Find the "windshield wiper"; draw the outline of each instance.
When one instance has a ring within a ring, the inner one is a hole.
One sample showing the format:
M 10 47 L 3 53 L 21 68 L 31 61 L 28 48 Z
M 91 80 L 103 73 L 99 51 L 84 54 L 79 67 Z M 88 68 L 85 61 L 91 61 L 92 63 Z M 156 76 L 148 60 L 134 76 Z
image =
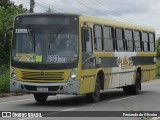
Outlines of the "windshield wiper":
M 60 33 L 63 31 L 64 27 L 63 25 L 57 33 L 56 36 L 55 36 L 53 41 L 55 41 Z M 51 38 L 49 41 L 49 49 L 47 50 L 51 50 L 50 49 Z
M 31 28 L 29 27 L 27 27 L 27 30 L 30 42 L 31 42 L 34 52 L 35 52 L 35 48 L 34 50 L 35 46 L 34 48 L 35 42 L 35 38 L 33 34 L 31 32 Z
M 57 33 L 55 39 L 57 38 L 59 34 L 63 31 L 64 27 L 63 25 L 61 28 Z

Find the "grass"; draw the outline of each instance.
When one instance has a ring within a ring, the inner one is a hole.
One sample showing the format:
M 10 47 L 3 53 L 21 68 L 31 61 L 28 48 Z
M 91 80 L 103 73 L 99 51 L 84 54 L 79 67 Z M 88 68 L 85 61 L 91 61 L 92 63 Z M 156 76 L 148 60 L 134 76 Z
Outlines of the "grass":
M 8 65 L 2 65 L 0 68 L 0 93 L 9 93 L 9 89 L 10 77 L 9 78 L 10 74 Z
M 9 65 L 3 65 L 1 66 L 0 67 L 0 94 L 5 93 L 10 93 L 10 76 Z M 18 95 L 22 95 L 25 93 L 22 94 L 21 92 L 17 92 L 14 94 Z
M 157 68 L 156 75 L 159 79 L 160 77 L 160 58 L 157 58 Z

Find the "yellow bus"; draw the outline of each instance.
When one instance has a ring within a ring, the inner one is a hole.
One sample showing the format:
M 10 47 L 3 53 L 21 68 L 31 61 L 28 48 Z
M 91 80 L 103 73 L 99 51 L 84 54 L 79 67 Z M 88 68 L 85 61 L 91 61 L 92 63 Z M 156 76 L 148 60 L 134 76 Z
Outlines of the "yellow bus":
M 91 16 L 76 14 L 50 14 L 23 14 L 16 16 L 14 23 L 11 60 L 11 71 L 10 90 L 13 92 L 20 92 L 33 93 L 34 97 L 37 102 L 46 102 L 48 95 L 65 94 L 72 94 L 79 95 L 86 94 L 86 98 L 91 102 L 98 102 L 100 98 L 100 91 L 116 88 L 122 88 L 125 94 L 139 94 L 141 90 L 141 83 L 147 81 L 154 79 L 156 74 L 156 62 L 155 39 L 155 30 L 152 28 L 136 25 L 118 21 Z

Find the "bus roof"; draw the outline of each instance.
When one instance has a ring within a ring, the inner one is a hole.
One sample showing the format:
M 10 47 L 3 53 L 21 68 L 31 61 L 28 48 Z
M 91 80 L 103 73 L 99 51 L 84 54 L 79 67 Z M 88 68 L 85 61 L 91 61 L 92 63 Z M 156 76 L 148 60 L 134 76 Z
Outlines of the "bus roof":
M 81 14 L 67 13 L 22 13 L 24 14 L 20 14 L 16 16 L 37 16 L 42 15 L 43 16 L 44 15 L 49 16 L 56 15 L 69 16 L 80 16 Z
M 150 32 L 155 32 L 155 29 L 154 28 L 141 25 L 135 24 L 124 22 L 119 21 L 106 18 L 99 17 L 95 16 L 91 16 L 83 14 L 67 13 L 24 13 L 26 14 L 21 14 L 17 15 L 17 17 L 20 16 L 34 16 L 43 15 L 50 16 L 55 15 L 70 16 L 80 16 L 80 19 L 85 22 L 97 24 L 102 24 L 108 26 L 120 27 L 122 28 L 131 29 L 143 31 Z
M 93 16 L 83 15 L 81 15 L 80 19 L 85 22 L 97 24 L 98 26 L 98 24 L 102 24 L 108 26 L 118 27 L 127 29 L 131 29 L 136 30 L 150 32 L 155 32 L 155 29 L 154 28 L 141 25 L 135 24 L 124 22 L 119 21 L 105 18 Z

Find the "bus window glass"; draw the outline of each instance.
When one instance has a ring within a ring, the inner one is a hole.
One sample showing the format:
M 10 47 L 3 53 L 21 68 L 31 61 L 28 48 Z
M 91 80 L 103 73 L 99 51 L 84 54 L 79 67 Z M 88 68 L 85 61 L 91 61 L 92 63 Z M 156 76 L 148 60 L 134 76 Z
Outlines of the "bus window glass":
M 38 29 L 30 29 L 28 33 L 16 33 L 15 35 L 16 39 L 15 54 L 13 54 L 13 57 L 14 61 L 22 62 L 26 63 L 30 62 L 35 63 L 44 63 L 51 64 L 68 63 L 72 62 L 76 60 L 78 55 L 78 33 L 77 29 L 71 28 L 67 28 L 61 27 L 63 28 L 55 29 L 42 29 L 44 28 Z
M 125 30 L 125 34 L 126 44 L 126 50 L 132 52 L 133 50 L 133 40 L 132 31 L 130 30 Z
M 134 31 L 134 39 L 135 47 L 135 51 L 139 52 L 140 50 L 141 52 L 141 47 L 140 36 L 140 32 L 138 31 Z
M 142 39 L 144 51 L 148 52 L 147 51 L 149 50 L 148 43 L 148 33 L 144 32 L 142 32 Z
M 122 29 L 117 28 L 116 31 L 117 45 L 117 50 L 120 51 L 124 51 L 123 40 Z
M 155 51 L 155 47 L 154 43 L 155 45 L 154 40 L 154 34 L 152 33 L 149 34 L 149 39 L 150 51 L 153 51 L 151 52 Z
M 97 26 L 97 24 L 94 28 L 95 36 L 95 43 L 94 41 L 95 45 L 94 43 L 95 50 L 100 51 L 102 51 L 102 31 L 101 26 Z
M 104 46 L 104 50 L 109 51 L 113 51 L 113 40 L 112 36 L 113 32 L 112 34 L 113 30 L 111 27 L 103 27 L 103 34 Z
M 91 29 L 90 28 L 82 28 L 83 31 L 83 45 L 82 45 L 82 50 L 83 50 L 83 52 L 88 52 L 89 53 L 89 52 L 92 52 L 92 40 L 91 39 L 92 37 L 91 37 Z M 87 33 L 86 31 L 88 31 Z M 84 34 L 86 34 L 84 35 Z M 86 33 L 85 33 L 86 32 Z M 87 39 L 87 40 L 86 40 Z

